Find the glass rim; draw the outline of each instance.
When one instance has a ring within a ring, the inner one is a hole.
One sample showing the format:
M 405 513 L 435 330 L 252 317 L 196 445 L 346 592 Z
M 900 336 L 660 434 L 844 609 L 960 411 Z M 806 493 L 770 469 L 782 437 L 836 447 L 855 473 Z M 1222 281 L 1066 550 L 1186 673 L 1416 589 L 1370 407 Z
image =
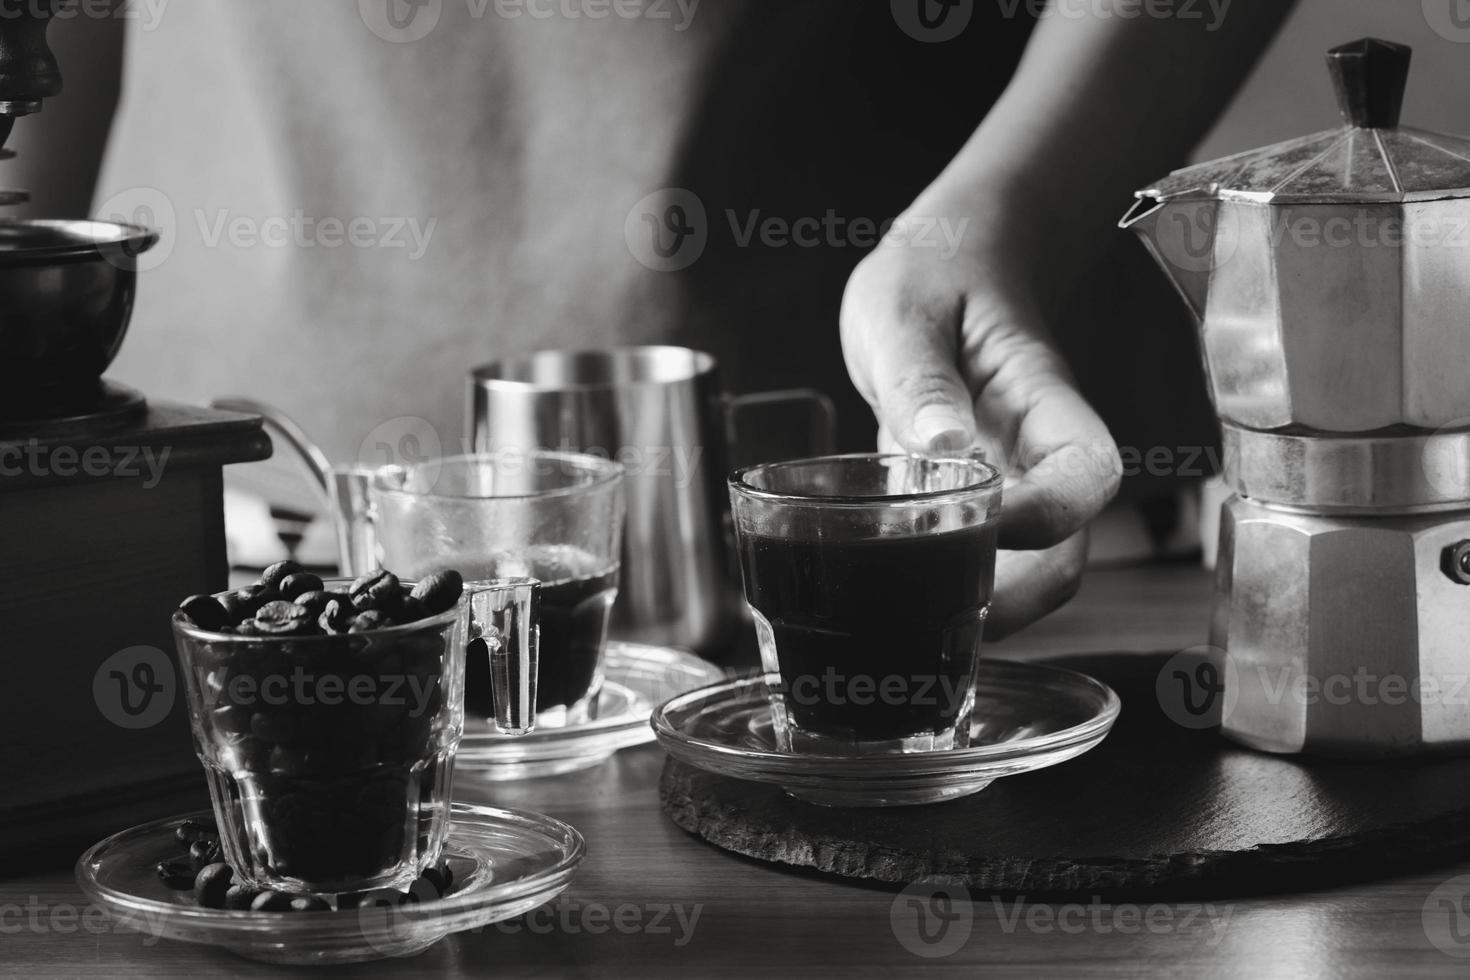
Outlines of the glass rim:
M 729 488 L 743 496 L 764 501 L 809 506 L 838 506 L 867 507 L 909 503 L 923 503 L 963 498 L 993 492 L 1000 492 L 1004 477 L 999 469 L 978 456 L 958 455 L 930 455 L 872 452 L 827 455 L 756 464 L 738 469 L 731 474 L 728 480 Z M 952 463 L 978 469 L 988 475 L 978 482 L 955 488 L 908 493 L 875 495 L 794 493 L 768 490 L 753 486 L 747 479 L 756 472 L 824 464 L 861 461 L 877 463 L 886 460 L 920 460 L 930 463 Z
M 590 492 L 621 481 L 625 474 L 625 468 L 621 463 L 592 454 L 548 449 L 521 449 L 513 447 L 504 447 L 495 451 L 466 453 L 431 458 L 411 465 L 393 464 L 374 468 L 371 479 L 371 487 L 379 492 L 420 500 L 471 501 L 520 501 L 566 497 Z M 495 460 L 507 451 L 542 460 L 552 460 L 569 463 L 591 474 L 590 482 L 528 493 L 474 495 L 438 493 L 433 491 L 418 492 L 383 484 L 384 475 L 390 471 L 410 472 L 417 468 L 435 465 L 442 468 L 447 464 Z
M 562 393 L 595 392 L 664 387 L 689 383 L 711 373 L 716 367 L 716 359 L 705 351 L 673 344 L 636 344 L 611 347 L 541 350 L 480 364 L 470 370 L 471 385 L 480 389 L 527 393 Z M 689 367 L 665 379 L 642 378 L 616 381 L 611 377 L 588 381 L 541 381 L 503 376 L 506 371 L 530 367 L 538 360 L 560 360 L 565 363 L 580 359 L 596 359 L 608 364 L 628 363 L 639 359 L 670 356 L 687 358 Z
M 442 613 L 389 627 L 357 633 L 330 633 L 311 635 L 247 635 L 206 630 L 185 621 L 182 610 L 176 608 L 169 619 L 176 634 L 199 640 L 214 642 L 227 641 L 247 643 L 292 641 L 296 643 L 333 640 L 340 641 L 351 636 L 370 638 L 404 635 L 421 628 L 437 627 L 451 624 L 459 617 L 461 600 Z M 350 583 L 357 580 L 351 577 L 336 576 L 322 579 L 324 585 Z M 483 584 L 495 580 L 465 580 L 465 594 L 470 594 L 470 585 Z M 239 591 L 239 589 L 227 589 L 210 595 L 214 599 Z M 400 585 L 413 585 L 418 580 L 400 581 Z

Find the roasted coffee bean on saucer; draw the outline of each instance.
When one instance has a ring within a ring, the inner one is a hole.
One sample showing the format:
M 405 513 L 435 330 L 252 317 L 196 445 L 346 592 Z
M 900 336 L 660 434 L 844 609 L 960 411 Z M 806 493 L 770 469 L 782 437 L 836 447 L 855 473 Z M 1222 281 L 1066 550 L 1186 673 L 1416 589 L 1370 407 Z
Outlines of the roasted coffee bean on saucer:
M 159 878 L 166 887 L 175 890 L 185 890 L 193 888 L 196 872 L 188 861 L 163 861 L 156 866 L 156 871 Z
M 262 892 L 247 885 L 237 884 L 229 887 L 224 896 L 224 908 L 228 910 L 249 910 L 255 900 Z
M 442 861 L 438 866 L 425 869 L 421 879 L 428 881 L 436 890 L 440 898 L 448 894 L 453 883 L 454 878 L 452 870 L 447 862 Z
M 204 837 L 218 837 L 217 825 L 212 821 L 198 821 L 191 818 L 183 820 L 175 830 L 175 837 L 181 844 L 188 845 Z
M 221 860 L 221 847 L 218 839 L 202 838 L 190 844 L 188 849 L 189 857 L 193 870 L 197 873 L 206 866 Z
M 206 866 L 197 873 L 193 886 L 195 899 L 201 905 L 208 908 L 224 908 L 226 896 L 233 884 L 233 869 L 225 862 L 216 862 Z
M 250 911 L 290 911 L 293 896 L 286 893 L 273 891 L 265 891 L 258 894 L 253 900 L 250 906 Z

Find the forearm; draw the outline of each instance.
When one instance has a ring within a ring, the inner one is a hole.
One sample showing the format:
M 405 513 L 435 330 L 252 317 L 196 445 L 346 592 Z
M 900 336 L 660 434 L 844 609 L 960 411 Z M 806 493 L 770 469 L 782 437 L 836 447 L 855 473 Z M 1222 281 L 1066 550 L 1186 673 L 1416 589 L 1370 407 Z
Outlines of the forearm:
M 1060 0 L 1066 12 L 1042 17 L 1012 83 L 964 148 L 914 207 L 946 214 L 970 205 L 969 213 L 1001 231 L 1021 263 L 1063 273 L 1087 260 L 1094 247 L 1104 240 L 1135 189 L 1180 165 L 1216 120 L 1292 6 L 1295 0 L 1234 0 L 1219 18 L 1206 0 L 1192 6 L 1200 18 L 1147 16 L 1147 5 L 1126 0 Z

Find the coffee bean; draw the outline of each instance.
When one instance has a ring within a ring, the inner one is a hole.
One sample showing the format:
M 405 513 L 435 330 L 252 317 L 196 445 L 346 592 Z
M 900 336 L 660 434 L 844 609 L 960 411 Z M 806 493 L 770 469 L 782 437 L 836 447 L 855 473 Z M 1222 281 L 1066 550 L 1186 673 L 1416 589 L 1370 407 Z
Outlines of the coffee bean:
M 286 600 L 277 600 L 264 605 L 255 613 L 254 620 L 255 628 L 265 635 L 281 636 L 300 635 L 312 630 L 315 626 L 314 619 L 306 608 Z
M 197 627 L 204 630 L 215 631 L 226 625 L 233 625 L 226 610 L 212 595 L 195 595 L 187 598 L 179 607 L 184 616 Z
M 189 858 L 193 868 L 196 873 L 209 865 L 221 860 L 221 847 L 218 840 L 209 838 L 201 838 L 189 845 Z
M 256 583 L 237 590 L 233 594 L 241 600 L 242 614 L 245 617 L 253 616 L 266 603 L 280 599 L 275 590 L 260 583 Z
M 360 577 L 353 582 L 349 591 L 354 607 L 361 611 L 376 609 L 390 609 L 395 607 L 401 602 L 401 591 L 399 581 L 395 575 L 385 570 L 379 570 Z
M 421 876 L 412 883 L 407 891 L 403 893 L 400 901 L 400 905 L 414 905 L 437 900 L 442 896 L 436 884 L 425 876 Z
M 245 884 L 237 884 L 229 887 L 224 896 L 224 908 L 228 910 L 248 910 L 261 892 Z
M 175 890 L 192 889 L 196 872 L 188 863 L 180 861 L 162 861 L 156 867 L 156 872 L 159 878 L 166 887 Z
M 342 633 L 346 632 L 358 614 L 356 609 L 352 605 L 350 598 L 333 598 L 328 600 L 318 619 L 318 624 L 325 632 Z
M 217 600 L 227 617 L 227 624 L 236 626 L 243 620 L 249 617 L 253 612 L 246 600 L 236 592 L 231 592 L 223 595 Z
M 420 580 L 411 591 L 411 597 L 420 601 L 433 614 L 441 613 L 453 607 L 458 601 L 463 591 L 463 579 L 460 573 L 452 569 L 434 573 Z
M 358 614 L 349 627 L 349 633 L 360 633 L 389 628 L 396 625 L 395 621 L 380 609 L 371 609 Z
M 442 861 L 438 866 L 429 868 L 424 871 L 422 878 L 430 883 L 436 890 L 440 898 L 448 894 L 453 883 L 453 872 L 447 862 Z
M 287 907 L 292 911 L 331 911 L 331 905 L 321 897 L 312 895 L 305 895 L 292 897 Z
M 227 863 L 217 862 L 208 865 L 199 870 L 194 880 L 194 895 L 199 904 L 208 908 L 224 908 L 226 894 L 233 883 L 233 871 Z
M 402 600 L 397 610 L 397 618 L 401 624 L 411 623 L 433 615 L 429 609 L 420 600 L 410 596 Z
M 292 896 L 285 893 L 269 890 L 260 893 L 252 901 L 249 907 L 252 911 L 291 911 Z
M 288 576 L 280 582 L 278 589 L 283 599 L 292 600 L 306 593 L 319 591 L 323 590 L 323 583 L 320 577 L 314 574 L 306 572 L 298 572 Z
M 332 593 L 319 589 L 296 595 L 292 601 L 308 610 L 311 615 L 315 617 L 319 616 L 332 597 Z
M 181 822 L 175 831 L 175 839 L 184 845 L 188 845 L 202 838 L 218 836 L 217 826 L 212 822 L 207 823 L 190 818 Z
M 274 563 L 265 569 L 258 582 L 273 590 L 279 590 L 283 581 L 291 575 L 304 572 L 304 567 L 297 562 L 289 559 Z

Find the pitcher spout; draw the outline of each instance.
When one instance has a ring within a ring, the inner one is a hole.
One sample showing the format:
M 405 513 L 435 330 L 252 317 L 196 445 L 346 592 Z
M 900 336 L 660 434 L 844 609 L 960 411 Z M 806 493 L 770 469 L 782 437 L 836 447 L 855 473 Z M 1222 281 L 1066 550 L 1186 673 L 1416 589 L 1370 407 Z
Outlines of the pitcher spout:
M 1195 196 L 1163 199 L 1143 194 L 1119 222 L 1119 227 L 1137 233 L 1198 321 L 1204 318 L 1211 274 L 1217 263 L 1220 241 L 1218 232 L 1219 200 L 1212 196 Z

